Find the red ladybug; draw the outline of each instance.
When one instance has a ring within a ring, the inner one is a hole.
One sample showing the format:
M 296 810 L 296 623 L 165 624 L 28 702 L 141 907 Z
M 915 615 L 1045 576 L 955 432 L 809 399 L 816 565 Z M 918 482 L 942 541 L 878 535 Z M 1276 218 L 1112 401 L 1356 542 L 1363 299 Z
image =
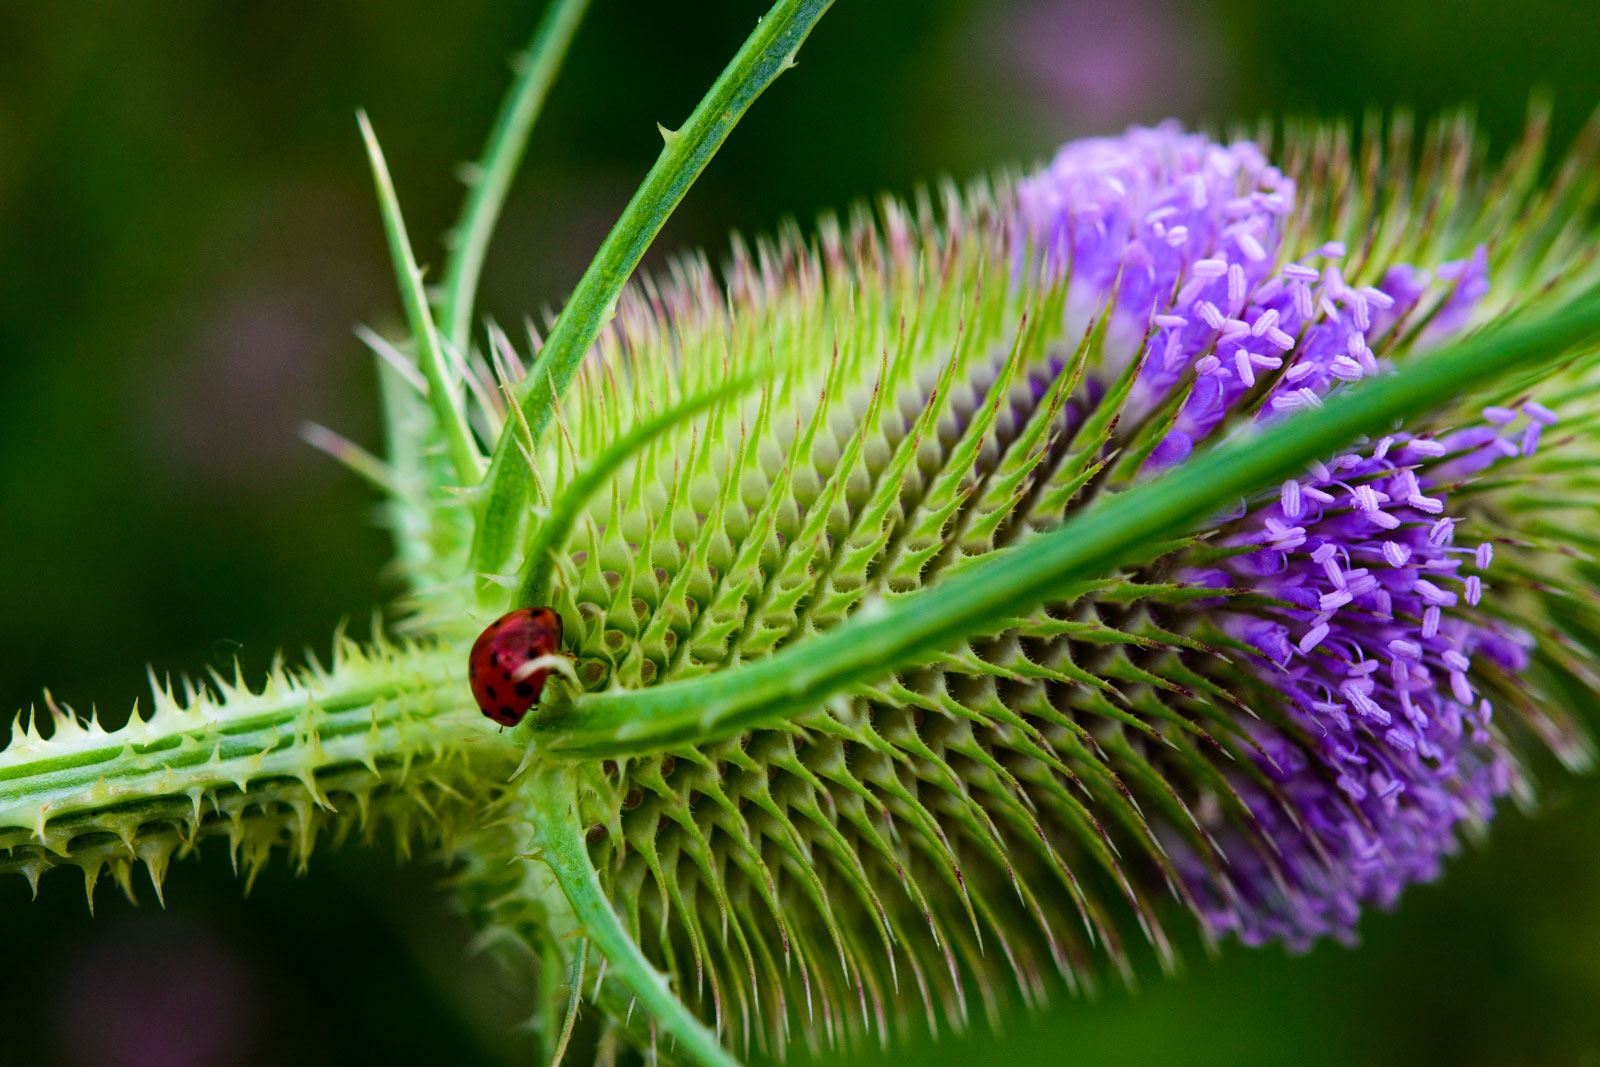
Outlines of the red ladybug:
M 549 673 L 548 668 L 530 668 L 535 659 L 555 654 L 561 650 L 562 625 L 560 616 L 547 606 L 515 610 L 495 620 L 476 639 L 469 655 L 468 671 L 471 690 L 480 708 L 487 717 L 503 726 L 516 726 L 538 699 Z

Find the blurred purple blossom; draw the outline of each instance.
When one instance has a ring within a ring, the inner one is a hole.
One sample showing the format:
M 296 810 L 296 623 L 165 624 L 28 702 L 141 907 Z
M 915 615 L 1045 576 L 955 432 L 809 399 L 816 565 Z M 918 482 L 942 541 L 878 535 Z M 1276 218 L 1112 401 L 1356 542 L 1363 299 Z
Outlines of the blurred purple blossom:
M 74 961 L 58 991 L 55 1016 L 66 1063 L 97 1067 L 230 1067 L 251 1060 L 261 1020 L 254 978 L 234 949 L 212 931 L 166 916 L 159 922 L 124 918 L 100 936 Z
M 1017 110 L 1076 128 L 1103 128 L 1144 116 L 1181 109 L 1192 113 L 1214 98 L 1215 50 L 1205 45 L 1210 23 L 1181 0 L 1025 0 L 985 9 L 990 20 L 986 60 L 998 76 L 1028 98 L 1026 108 Z

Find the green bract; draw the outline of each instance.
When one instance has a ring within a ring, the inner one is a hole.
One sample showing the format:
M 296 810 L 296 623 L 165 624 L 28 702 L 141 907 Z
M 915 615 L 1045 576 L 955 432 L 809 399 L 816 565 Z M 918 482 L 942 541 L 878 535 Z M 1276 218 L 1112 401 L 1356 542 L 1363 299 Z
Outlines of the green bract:
M 1130 415 L 1139 363 L 1108 357 L 1112 297 L 1077 331 L 1066 326 L 1071 274 L 1049 267 L 1017 217 L 1012 178 L 929 192 L 734 247 L 721 270 L 697 255 L 622 288 L 659 226 L 756 95 L 787 66 L 827 3 L 779 0 L 660 160 L 545 341 L 470 340 L 472 292 L 493 217 L 546 85 L 585 5 L 556 3 L 500 119 L 436 307 L 430 309 L 371 128 L 363 121 L 412 333 L 408 344 L 377 339 L 388 437 L 380 460 L 320 428 L 311 437 L 382 489 L 406 591 L 390 639 L 366 649 L 339 638 L 329 668 L 277 669 L 260 689 L 214 678 L 108 732 L 55 709 L 48 739 L 29 720 L 0 755 L 0 865 L 29 876 L 66 864 L 131 888 L 135 863 L 159 886 L 171 856 L 222 836 L 251 873 L 280 844 L 302 865 L 318 840 L 389 827 L 405 850 L 420 839 L 452 859 L 454 892 L 490 942 L 533 952 L 545 980 L 599 1006 L 605 1048 L 623 1039 L 703 1062 L 728 1062 L 731 1052 L 885 1039 L 909 1027 L 937 1027 L 1131 971 L 1137 944 L 1171 966 L 1195 904 L 1174 847 L 1224 869 L 1213 830 L 1255 824 L 1238 784 L 1263 780 L 1249 716 L 1292 732 L 1288 714 L 1240 663 L 1251 651 L 1193 605 L 1220 595 L 1181 574 L 1237 550 L 1210 535 L 1209 518 L 1370 432 L 1448 424 L 1458 411 L 1538 395 L 1564 414 L 1564 441 L 1504 479 L 1472 483 L 1476 521 L 1504 548 L 1507 595 L 1491 610 L 1534 633 L 1540 704 L 1505 695 L 1500 729 L 1530 761 L 1545 743 L 1576 764 L 1586 751 L 1569 706 L 1593 693 L 1600 624 L 1588 599 L 1595 537 L 1570 531 L 1561 509 L 1594 506 L 1593 360 L 1600 317 L 1587 212 L 1597 187 L 1591 137 L 1549 186 L 1539 184 L 1539 126 L 1491 173 L 1465 126 L 1446 121 L 1413 144 L 1404 119 L 1357 142 L 1339 128 L 1291 128 L 1277 156 L 1301 192 L 1283 250 L 1290 259 L 1334 238 L 1361 249 L 1350 280 L 1368 284 L 1390 262 L 1433 264 L 1487 244 L 1496 285 L 1478 320 L 1496 325 L 1409 363 L 1421 329 L 1396 330 L 1378 355 L 1403 367 L 1267 432 L 1241 427 L 1220 446 L 1155 479 L 1141 468 L 1173 423 L 1175 405 Z M 535 602 L 560 612 L 574 666 L 521 727 L 503 734 L 479 714 L 465 685 L 466 651 L 483 626 L 508 609 Z M 537 1021 L 548 1052 L 564 1050 L 575 1020 L 545 988 Z

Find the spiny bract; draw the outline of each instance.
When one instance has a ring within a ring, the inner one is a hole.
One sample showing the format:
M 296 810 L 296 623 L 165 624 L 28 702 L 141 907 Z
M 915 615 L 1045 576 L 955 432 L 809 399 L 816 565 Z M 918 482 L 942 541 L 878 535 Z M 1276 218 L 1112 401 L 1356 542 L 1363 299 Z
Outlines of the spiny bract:
M 928 661 L 741 736 L 615 759 L 551 759 L 530 726 L 502 735 L 476 714 L 464 677 L 470 639 L 509 602 L 480 603 L 467 563 L 473 501 L 452 490 L 440 432 L 411 374 L 384 365 L 389 516 L 409 587 L 398 646 L 341 647 L 331 671 L 275 676 L 263 695 L 220 684 L 112 735 L 61 716 L 50 741 L 27 729 L 0 758 L 0 847 L 30 877 L 59 862 L 118 874 L 141 858 L 158 884 L 171 851 L 222 833 L 252 866 L 276 842 L 306 856 L 319 832 L 382 814 L 453 846 L 456 891 L 489 940 L 529 947 L 551 977 L 573 972 L 617 1032 L 645 1033 L 616 982 L 583 982 L 577 923 L 549 873 L 519 760 L 576 777 L 591 857 L 624 927 L 733 1049 L 873 1040 L 1095 983 L 1106 964 L 1129 976 L 1140 944 L 1171 967 L 1177 938 L 1287 942 L 1352 936 L 1360 912 L 1427 878 L 1547 751 L 1581 766 L 1588 742 L 1568 711 L 1593 699 L 1600 631 L 1592 600 L 1594 536 L 1568 521 L 1596 498 L 1594 378 L 1579 367 L 1416 414 L 1386 436 L 1358 443 L 1117 574 L 1081 585 Z M 546 704 L 735 669 L 921 588 L 1186 458 L 1197 445 L 1289 414 L 1460 333 L 1559 299 L 1594 278 L 1595 129 L 1543 186 L 1541 122 L 1492 171 L 1465 121 L 1444 120 L 1421 137 L 1399 116 L 1355 141 L 1342 127 L 1304 127 L 1225 144 L 1168 126 L 1071 144 L 1037 174 L 926 194 L 734 249 L 721 274 L 693 255 L 630 288 L 539 447 L 525 453 L 537 485 L 533 528 L 592 459 L 651 414 L 749 373 L 759 384 L 652 438 L 603 485 L 556 556 L 551 586 L 578 680 L 551 679 Z M 490 346 L 463 363 L 474 431 L 493 443 L 508 418 L 497 388 L 527 374 L 511 342 L 492 329 Z

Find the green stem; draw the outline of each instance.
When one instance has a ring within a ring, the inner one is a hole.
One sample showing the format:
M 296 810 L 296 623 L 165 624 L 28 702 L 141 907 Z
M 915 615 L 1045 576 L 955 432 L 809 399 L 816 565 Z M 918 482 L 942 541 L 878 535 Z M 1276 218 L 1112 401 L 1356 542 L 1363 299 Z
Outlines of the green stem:
M 1600 341 L 1600 292 L 1591 291 L 1551 316 L 1482 333 L 1332 398 L 1325 406 L 1259 430 L 1247 431 L 1155 480 L 1097 502 L 1052 532 L 1039 534 L 903 598 L 868 604 L 834 629 L 737 668 L 650 688 L 591 694 L 546 709 L 532 724 L 543 750 L 608 757 L 689 742 L 704 742 L 784 716 L 813 710 L 851 685 L 870 682 L 1034 609 L 1074 580 L 1095 578 L 1146 554 L 1166 539 L 1185 534 L 1242 497 L 1299 471 L 1309 462 L 1333 454 L 1362 434 L 1379 432 L 1411 413 L 1436 409 L 1464 391 L 1513 372 L 1531 372 L 1555 363 L 1578 345 Z
M 707 1067 L 740 1067 L 712 1033 L 670 989 L 667 978 L 656 970 L 620 922 L 600 883 L 596 869 L 590 859 L 578 813 L 575 785 L 571 771 L 553 768 L 537 773 L 528 789 L 542 848 L 541 858 L 549 866 L 590 941 L 597 947 L 606 962 L 608 975 L 618 978 L 639 1000 L 661 1031 L 676 1041 L 680 1050 L 692 1061 Z
M 369 157 L 395 272 L 421 368 L 428 385 L 428 396 L 439 432 L 443 434 L 455 477 L 461 486 L 474 485 L 481 474 L 481 457 L 466 418 L 461 399 L 455 388 L 454 375 L 447 365 L 438 336 L 386 162 L 366 114 L 358 110 L 357 117 Z
M 467 353 L 472 311 L 487 248 L 512 180 L 522 160 L 531 131 L 590 0 L 551 0 L 526 52 L 515 60 L 516 77 L 496 116 L 482 156 L 474 168 L 443 272 L 438 318 L 456 352 Z
M 795 53 L 833 0 L 777 0 L 681 128 L 664 132 L 666 145 L 579 282 L 542 349 L 519 402 L 535 443 L 552 416 L 554 406 L 614 311 L 618 295 L 663 225 L 755 99 L 785 70 L 794 65 Z M 509 419 L 491 459 L 472 549 L 472 570 L 479 575 L 501 572 L 509 557 L 528 502 L 530 475 L 513 441 L 520 429 Z M 480 593 L 491 593 L 493 584 L 480 580 Z

